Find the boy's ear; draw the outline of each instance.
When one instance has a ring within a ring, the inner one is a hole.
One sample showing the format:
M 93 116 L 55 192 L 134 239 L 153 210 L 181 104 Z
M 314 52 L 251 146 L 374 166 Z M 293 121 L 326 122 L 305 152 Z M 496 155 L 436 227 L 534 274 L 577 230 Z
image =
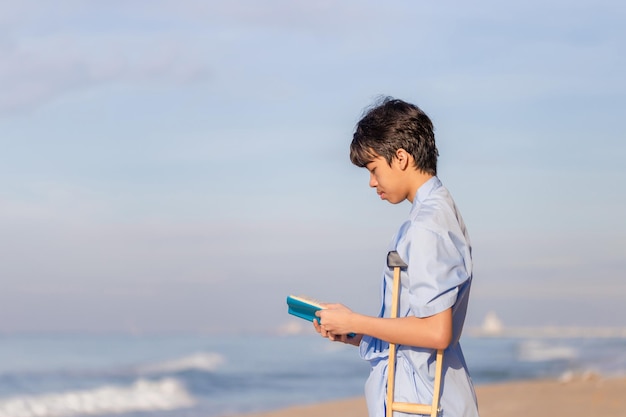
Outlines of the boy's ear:
M 398 162 L 399 166 L 402 170 L 406 169 L 409 165 L 410 160 L 410 156 L 408 152 L 401 148 L 396 151 L 396 159 Z

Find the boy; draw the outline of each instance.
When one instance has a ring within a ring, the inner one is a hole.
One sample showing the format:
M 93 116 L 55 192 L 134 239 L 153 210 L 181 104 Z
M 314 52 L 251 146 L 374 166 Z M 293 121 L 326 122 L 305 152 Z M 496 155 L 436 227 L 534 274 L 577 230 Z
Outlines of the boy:
M 478 417 L 476 397 L 459 342 L 466 312 L 472 276 L 471 246 L 464 223 L 449 193 L 436 176 L 438 151 L 436 147 L 432 123 L 426 114 L 416 106 L 394 98 L 387 98 L 367 112 L 357 125 L 350 148 L 350 158 L 353 164 L 367 168 L 370 174 L 369 186 L 375 188 L 380 198 L 394 204 L 408 200 L 412 205 L 408 220 L 404 222 L 392 240 L 389 250 L 396 250 L 408 267 L 402 271 L 398 318 L 390 318 L 393 271 L 386 267 L 383 274 L 382 307 L 377 318 L 358 314 L 340 304 L 325 304 L 326 309 L 318 312 L 321 324 L 314 320 L 315 330 L 328 339 L 360 346 L 361 357 L 370 362 L 372 368 L 365 386 L 365 394 L 370 417 L 384 417 L 389 343 L 398 344 L 396 368 L 395 401 L 428 404 L 432 401 L 436 349 L 445 349 L 440 405 L 442 417 Z

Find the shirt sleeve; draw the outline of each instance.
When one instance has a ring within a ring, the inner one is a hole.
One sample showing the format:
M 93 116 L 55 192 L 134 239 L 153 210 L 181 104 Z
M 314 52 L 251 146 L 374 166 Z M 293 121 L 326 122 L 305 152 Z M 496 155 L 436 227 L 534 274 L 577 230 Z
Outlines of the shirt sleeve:
M 453 306 L 457 299 L 458 287 L 469 278 L 463 256 L 448 234 L 441 234 L 428 229 L 417 227 L 413 227 L 408 231 L 411 235 L 410 244 L 407 248 L 409 262 L 407 272 L 408 277 L 409 301 L 411 311 L 417 317 L 428 317 L 441 312 Z

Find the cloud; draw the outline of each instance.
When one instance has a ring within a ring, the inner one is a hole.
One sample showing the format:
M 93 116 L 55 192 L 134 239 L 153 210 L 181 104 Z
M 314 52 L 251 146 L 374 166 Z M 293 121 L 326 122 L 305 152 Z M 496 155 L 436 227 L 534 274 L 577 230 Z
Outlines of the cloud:
M 534 99 L 582 90 L 586 94 L 604 94 L 625 90 L 620 68 L 624 66 L 620 37 L 612 36 L 613 21 L 605 8 L 589 10 L 581 4 L 572 12 L 569 5 L 556 3 L 544 8 L 548 16 L 535 16 L 536 5 L 518 5 L 514 13 L 508 10 L 504 17 L 491 9 L 500 7 L 493 1 L 483 8 L 459 6 L 444 12 L 437 7 L 427 5 L 417 8 L 404 4 L 381 6 L 375 2 L 338 4 L 329 1 L 315 2 L 281 0 L 264 3 L 251 1 L 207 2 L 192 0 L 177 2 L 108 2 L 85 7 L 82 2 L 68 0 L 52 7 L 30 2 L 0 5 L 0 55 L 2 59 L 0 66 L 0 112 L 11 112 L 35 107 L 68 94 L 117 83 L 166 87 L 172 85 L 211 80 L 218 93 L 241 99 L 251 95 L 294 97 L 303 93 L 300 79 L 305 76 L 311 89 L 328 88 L 328 78 L 345 78 L 350 83 L 369 83 L 393 60 L 397 78 L 403 80 L 402 89 L 409 85 L 446 103 Z M 546 25 L 558 11 L 569 16 L 568 24 L 589 35 L 584 42 L 572 42 L 565 25 Z M 606 29 L 590 28 L 590 23 L 577 19 L 578 14 L 592 12 L 608 22 Z M 428 62 L 420 62 L 420 50 L 429 55 Z M 384 83 L 385 89 L 393 89 L 393 79 Z M 496 29 L 500 37 L 490 36 Z M 382 87 L 377 80 L 373 88 Z M 534 18 L 527 21 L 519 16 Z
M 11 112 L 36 107 L 66 94 L 100 86 L 120 83 L 139 84 L 172 85 L 190 83 L 206 80 L 210 73 L 210 66 L 195 58 L 195 54 L 176 40 L 158 37 L 152 39 L 125 37 L 120 36 L 79 38 L 74 36 L 56 35 L 42 38 L 19 39 L 0 45 L 0 53 L 2 60 L 0 67 L 0 89 L 4 92 L 0 97 L 0 113 Z

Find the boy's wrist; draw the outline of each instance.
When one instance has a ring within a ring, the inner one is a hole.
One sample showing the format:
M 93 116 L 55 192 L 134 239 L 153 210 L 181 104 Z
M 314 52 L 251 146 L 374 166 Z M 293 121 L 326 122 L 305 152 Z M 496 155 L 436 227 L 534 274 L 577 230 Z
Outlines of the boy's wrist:
M 352 332 L 358 334 L 363 334 L 367 332 L 364 329 L 364 320 L 367 316 L 357 313 L 352 313 L 352 316 L 350 322 L 350 327 Z

